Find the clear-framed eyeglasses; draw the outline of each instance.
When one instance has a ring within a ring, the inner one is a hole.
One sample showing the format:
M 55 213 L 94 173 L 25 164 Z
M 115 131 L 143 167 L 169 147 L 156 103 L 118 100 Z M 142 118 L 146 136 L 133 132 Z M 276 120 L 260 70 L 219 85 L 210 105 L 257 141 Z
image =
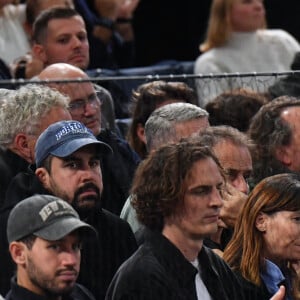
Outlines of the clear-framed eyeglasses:
M 96 109 L 100 107 L 102 103 L 102 93 L 100 92 L 96 92 L 91 94 L 86 98 L 77 99 L 71 102 L 68 107 L 69 110 L 72 115 L 81 115 L 85 112 L 87 104 L 88 105 L 95 109 Z

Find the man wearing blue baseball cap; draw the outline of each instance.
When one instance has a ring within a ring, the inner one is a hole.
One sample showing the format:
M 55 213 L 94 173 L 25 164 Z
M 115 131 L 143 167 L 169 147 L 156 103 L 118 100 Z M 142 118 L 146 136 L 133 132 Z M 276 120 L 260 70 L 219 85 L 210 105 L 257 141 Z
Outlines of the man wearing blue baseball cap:
M 103 188 L 100 162 L 101 156 L 110 155 L 111 150 L 108 145 L 97 140 L 91 131 L 80 122 L 74 120 L 70 121 L 60 121 L 49 126 L 38 138 L 35 149 L 36 169 L 36 175 L 47 191 L 71 204 L 79 214 L 81 219 L 94 227 L 98 233 L 97 238 L 88 240 L 82 250 L 82 256 L 81 271 L 79 275 L 78 282 L 84 285 L 92 292 L 97 300 L 104 299 L 105 293 L 112 278 L 119 267 L 137 248 L 134 236 L 128 224 L 117 216 L 101 208 L 101 195 Z
M 94 298 L 86 288 L 76 283 L 80 268 L 81 244 L 83 239 L 96 233 L 92 227 L 80 220 L 79 216 L 73 208 L 66 202 L 56 197 L 48 195 L 36 195 L 23 200 L 14 207 L 9 216 L 7 228 L 7 234 L 9 245 L 9 251 L 17 267 L 16 275 L 11 278 L 11 289 L 5 299 L 12 300 L 29 300 L 33 299 L 40 300 L 44 299 L 61 300 L 65 299 L 72 300 L 93 300 Z
M 111 148 L 106 144 L 98 140 L 89 129 L 79 122 L 74 121 L 60 121 L 49 126 L 40 136 L 37 141 L 35 149 L 36 174 L 46 189 L 53 194 L 62 198 L 73 205 L 82 218 L 86 218 L 91 212 L 91 208 L 97 207 L 101 208 L 100 198 L 103 188 L 100 161 L 102 155 L 106 155 L 111 152 Z

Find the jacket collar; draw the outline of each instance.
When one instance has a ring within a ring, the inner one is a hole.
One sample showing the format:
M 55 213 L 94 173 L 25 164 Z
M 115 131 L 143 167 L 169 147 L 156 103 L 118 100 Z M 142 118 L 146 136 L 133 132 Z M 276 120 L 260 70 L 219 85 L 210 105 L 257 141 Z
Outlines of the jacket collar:
M 27 289 L 23 287 L 18 285 L 16 280 L 16 276 L 13 276 L 11 280 L 11 289 L 8 293 L 5 299 L 13 299 L 32 300 L 46 300 L 47 298 L 43 296 L 36 294 Z M 73 300 L 72 293 L 71 292 L 70 296 L 65 296 L 61 299 L 68 300 Z
M 184 256 L 177 247 L 159 232 L 154 232 L 146 229 L 145 236 L 145 246 L 150 246 L 155 256 L 158 260 L 165 268 L 165 270 L 168 270 L 176 280 L 184 285 L 188 285 L 193 279 L 193 282 L 198 271 Z M 199 264 L 200 268 L 201 276 L 204 282 L 206 281 L 205 279 L 210 277 L 211 275 L 219 277 L 218 271 L 216 270 L 209 254 L 209 250 L 204 246 L 203 246 L 198 256 Z

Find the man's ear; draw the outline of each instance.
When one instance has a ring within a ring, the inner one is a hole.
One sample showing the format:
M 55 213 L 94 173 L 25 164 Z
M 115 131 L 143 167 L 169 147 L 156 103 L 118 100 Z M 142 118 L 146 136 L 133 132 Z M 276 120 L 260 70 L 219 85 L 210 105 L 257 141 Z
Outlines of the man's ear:
M 50 177 L 48 171 L 43 167 L 39 167 L 41 168 L 37 168 L 35 172 L 36 175 L 39 179 L 42 184 L 43 184 L 44 188 L 48 189 L 49 187 L 49 179 Z
M 45 66 L 47 63 L 47 56 L 45 52 L 44 47 L 43 45 L 34 43 L 32 47 L 33 58 L 34 57 L 38 59 L 44 63 Z
M 291 154 L 290 149 L 288 146 L 281 146 L 275 150 L 275 157 L 283 164 L 288 167 L 291 165 L 293 158 Z
M 28 143 L 27 135 L 23 133 L 18 133 L 20 134 L 17 134 L 14 140 L 14 144 L 13 149 L 16 153 L 22 157 L 30 163 L 32 163 L 33 157 L 33 153 L 31 153 L 31 150 Z
M 145 130 L 144 127 L 141 123 L 138 123 L 137 126 L 136 133 L 140 140 L 145 144 L 146 144 Z
M 267 227 L 266 225 L 267 221 L 267 215 L 261 212 L 260 212 L 257 217 L 255 223 L 256 228 L 261 232 L 265 232 Z
M 28 36 L 31 37 L 32 35 L 32 27 L 26 20 L 23 25 L 23 27 Z
M 14 241 L 10 243 L 9 248 L 10 253 L 13 260 L 17 265 L 24 265 L 26 262 L 26 252 L 27 248 L 25 244 L 21 242 Z

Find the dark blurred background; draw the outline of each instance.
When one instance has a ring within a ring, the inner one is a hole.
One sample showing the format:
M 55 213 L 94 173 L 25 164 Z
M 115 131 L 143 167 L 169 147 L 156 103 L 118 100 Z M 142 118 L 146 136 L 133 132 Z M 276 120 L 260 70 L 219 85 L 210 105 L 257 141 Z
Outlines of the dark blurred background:
M 141 0 L 134 17 L 134 28 L 136 36 L 136 46 L 137 58 L 136 62 L 137 66 L 143 66 L 153 64 L 163 60 L 195 60 L 199 53 L 199 44 L 204 39 L 211 1 L 212 0 Z M 268 24 L 268 28 L 280 28 L 287 31 L 300 41 L 299 0 L 290 0 L 286 1 L 278 0 L 265 0 Z

